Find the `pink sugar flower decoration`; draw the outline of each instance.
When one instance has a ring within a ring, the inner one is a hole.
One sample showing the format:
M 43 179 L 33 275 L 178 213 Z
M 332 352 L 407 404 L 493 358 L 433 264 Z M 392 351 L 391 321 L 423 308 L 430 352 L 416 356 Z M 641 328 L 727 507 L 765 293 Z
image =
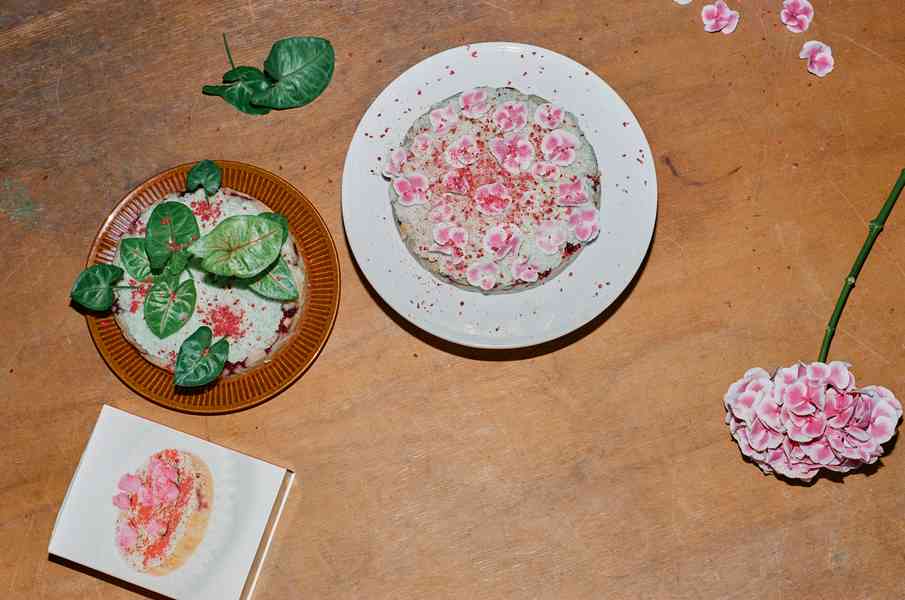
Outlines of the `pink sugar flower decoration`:
M 486 291 L 491 289 L 496 285 L 499 274 L 499 267 L 493 262 L 488 262 L 484 263 L 475 263 L 468 267 L 466 274 L 467 281 L 472 285 Z
M 531 174 L 540 179 L 548 181 L 554 180 L 560 176 L 560 169 L 557 165 L 543 161 L 539 161 L 534 163 L 531 169 Z
M 505 225 L 499 225 L 489 228 L 484 238 L 483 245 L 485 251 L 489 256 L 495 260 L 500 260 L 506 257 L 510 252 L 517 252 L 523 237 L 521 230 L 515 225 L 507 224 Z
M 411 146 L 411 152 L 417 156 L 423 156 L 427 154 L 432 147 L 433 142 L 431 137 L 427 134 L 422 133 L 415 136 Z
M 512 200 L 510 193 L 506 186 L 500 182 L 496 182 L 478 187 L 475 193 L 474 198 L 476 204 L 479 211 L 486 215 L 497 215 L 501 214 L 507 210 L 511 204 Z
M 526 134 L 511 133 L 501 138 L 495 138 L 490 141 L 491 152 L 499 164 L 510 174 L 517 175 L 521 172 L 529 170 L 534 158 L 534 149 Z
M 430 211 L 429 216 L 431 221 L 436 224 L 437 223 L 448 222 L 452 220 L 454 216 L 454 211 L 453 207 L 446 203 L 438 205 Z
M 438 224 L 433 228 L 432 233 L 434 241 L 440 246 L 450 246 L 461 247 L 468 243 L 468 234 L 465 229 L 452 223 L 443 222 Z
M 723 0 L 719 0 L 714 4 L 708 4 L 703 7 L 701 15 L 704 26 L 706 32 L 715 32 L 720 31 L 724 34 L 729 35 L 736 29 L 740 16 L 739 12 L 731 10 Z
M 589 201 L 589 197 L 585 190 L 581 179 L 576 181 L 559 184 L 556 196 L 556 203 L 563 206 L 577 206 L 585 204 Z
M 535 243 L 542 252 L 549 255 L 554 255 L 560 253 L 567 240 L 567 233 L 564 228 L 560 223 L 551 221 L 546 221 L 539 224 L 536 230 Z
M 580 241 L 585 242 L 595 239 L 599 233 L 599 214 L 598 209 L 591 207 L 585 208 L 578 208 L 573 211 L 569 218 L 569 223 L 576 237 Z
M 463 168 L 475 163 L 480 158 L 480 151 L 474 137 L 470 135 L 463 135 L 450 144 L 446 153 L 446 162 L 455 168 Z
M 807 67 L 809 72 L 820 77 L 824 77 L 834 69 L 834 60 L 831 47 L 816 40 L 805 42 L 800 52 L 800 58 L 807 59 L 808 63 Z
M 456 170 L 450 170 L 441 178 L 441 183 L 445 189 L 454 194 L 463 195 L 467 195 L 470 190 L 470 187 L 467 178 L 460 172 Z
M 567 166 L 573 163 L 576 157 L 576 148 L 578 144 L 578 139 L 570 133 L 564 130 L 555 130 L 544 135 L 541 144 L 541 149 L 546 161 L 555 165 L 562 166 Z
M 428 201 L 430 194 L 428 187 L 428 179 L 423 174 L 417 173 L 412 173 L 411 175 L 398 178 L 394 180 L 393 185 L 394 189 L 398 195 L 399 203 L 404 206 L 410 206 L 424 204 Z
M 407 163 L 408 154 L 405 149 L 397 149 L 389 154 L 383 169 L 383 174 L 390 178 L 400 176 L 402 173 L 402 168 L 406 161 Z
M 564 119 L 564 110 L 560 107 L 554 105 L 550 103 L 540 104 L 534 113 L 534 122 L 541 127 L 547 129 L 555 129 L 561 125 Z
M 786 26 L 789 31 L 796 33 L 802 33 L 808 29 L 814 16 L 814 8 L 808 0 L 784 0 L 783 7 L 780 14 L 781 20 Z
M 444 107 L 431 111 L 429 117 L 434 133 L 439 135 L 443 135 L 455 128 L 458 123 L 459 118 L 452 104 L 448 104 Z
M 469 118 L 477 118 L 485 114 L 490 108 L 487 102 L 487 94 L 485 90 L 481 89 L 474 89 L 462 94 L 459 99 L 462 115 Z
M 521 102 L 505 102 L 493 113 L 493 120 L 502 132 L 506 132 L 518 130 L 525 126 L 527 122 L 527 108 L 525 104 Z
M 513 263 L 512 270 L 513 276 L 518 280 L 530 283 L 538 281 L 539 271 L 537 267 L 529 262 L 528 257 L 520 257 Z

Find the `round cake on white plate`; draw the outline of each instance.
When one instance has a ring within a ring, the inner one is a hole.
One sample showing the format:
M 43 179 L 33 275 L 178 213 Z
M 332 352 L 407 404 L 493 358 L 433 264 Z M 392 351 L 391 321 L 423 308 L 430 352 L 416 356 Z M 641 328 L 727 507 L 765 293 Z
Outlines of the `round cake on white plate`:
M 401 146 L 384 157 L 383 174 L 390 182 L 390 200 L 401 238 L 415 259 L 437 277 L 462 288 L 488 294 L 521 290 L 536 286 L 560 274 L 598 234 L 601 199 L 601 178 L 594 149 L 579 127 L 577 118 L 560 106 L 534 95 L 527 95 L 515 89 L 482 87 L 459 93 L 436 104 L 416 120 L 407 133 Z
M 144 300 L 152 284 L 150 277 L 143 281 L 137 281 L 126 273 L 123 283 L 134 289 L 115 289 L 114 316 L 125 337 L 149 361 L 172 372 L 182 343 L 202 325 L 209 327 L 215 340 L 224 337 L 229 341 L 229 353 L 223 376 L 229 376 L 243 372 L 265 361 L 285 343 L 298 321 L 305 298 L 305 271 L 291 232 L 280 253 L 288 266 L 300 293 L 297 300 L 282 301 L 265 298 L 249 288 L 247 283 L 235 278 L 217 277 L 200 269 L 196 259 L 191 259 L 180 280 L 194 279 L 197 296 L 194 312 L 179 330 L 164 338 L 157 337 L 149 328 L 144 318 Z M 254 215 L 273 211 L 259 201 L 230 189 L 221 189 L 208 198 L 202 188 L 193 193 L 171 194 L 159 202 L 179 202 L 189 207 L 195 216 L 201 235 L 207 234 L 226 218 L 237 215 Z M 143 211 L 135 220 L 124 237 L 143 237 L 156 203 Z M 124 268 L 122 256 L 118 250 L 114 264 Z

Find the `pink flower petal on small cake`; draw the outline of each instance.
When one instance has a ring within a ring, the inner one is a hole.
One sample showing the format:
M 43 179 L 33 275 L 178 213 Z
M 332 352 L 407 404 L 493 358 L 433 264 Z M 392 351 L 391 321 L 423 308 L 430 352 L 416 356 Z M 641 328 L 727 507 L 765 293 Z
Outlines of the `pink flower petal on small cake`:
M 490 140 L 491 153 L 500 165 L 508 172 L 513 175 L 517 175 L 521 172 L 529 169 L 534 157 L 534 150 L 526 134 L 512 133 L 503 137 Z
M 480 158 L 480 151 L 474 137 L 470 135 L 463 135 L 450 144 L 446 153 L 446 160 L 453 168 L 463 168 L 475 163 Z
M 499 215 L 506 211 L 512 203 L 512 199 L 509 191 L 503 183 L 499 182 L 494 183 L 481 186 L 475 191 L 474 200 L 478 209 L 482 214 L 489 215 Z
M 118 483 L 118 488 L 125 492 L 136 493 L 142 488 L 141 480 L 137 477 L 131 474 L 125 474 L 120 479 Z
M 546 221 L 539 224 L 535 232 L 535 242 L 538 248 L 544 253 L 550 255 L 554 255 L 560 253 L 567 240 L 567 235 L 565 229 L 560 223 L 552 221 Z
M 587 242 L 596 238 L 599 233 L 599 225 L 598 220 L 599 214 L 598 209 L 591 207 L 585 208 L 576 208 L 569 217 L 569 224 L 579 241 Z
M 451 246 L 462 247 L 468 242 L 468 235 L 467 230 L 452 223 L 440 223 L 433 227 L 432 234 L 433 238 L 436 243 L 441 246 Z
M 462 195 L 467 195 L 470 190 L 468 180 L 461 171 L 452 170 L 444 174 L 441 180 L 441 183 L 445 189 L 452 193 Z
M 403 165 L 407 162 L 408 154 L 406 150 L 402 149 L 397 149 L 389 154 L 383 169 L 383 173 L 388 177 L 393 177 L 401 175 Z
M 432 126 L 433 132 L 439 135 L 444 135 L 456 127 L 459 120 L 458 115 L 451 103 L 444 107 L 436 109 L 430 112 L 429 119 Z
M 496 284 L 499 273 L 499 269 L 495 263 L 491 262 L 485 263 L 475 263 L 468 267 L 466 274 L 466 278 L 469 284 L 476 287 L 479 287 L 483 290 L 488 291 L 493 288 Z
M 536 108 L 534 118 L 534 122 L 541 127 L 547 129 L 555 129 L 563 123 L 564 117 L 564 109 L 550 103 L 545 103 Z
M 565 167 L 573 163 L 576 157 L 576 149 L 578 145 L 578 139 L 570 133 L 564 130 L 559 129 L 545 134 L 541 143 L 541 149 L 546 162 Z
M 589 197 L 581 180 L 559 184 L 556 197 L 556 203 L 560 205 L 573 207 L 582 205 L 588 203 Z
M 502 132 L 506 132 L 518 130 L 525 126 L 527 122 L 527 108 L 525 104 L 521 102 L 506 102 L 499 107 L 493 114 L 493 121 Z
M 543 161 L 537 161 L 531 168 L 531 174 L 536 177 L 543 180 L 550 181 L 557 179 L 560 175 L 561 171 L 557 165 Z
M 485 90 L 481 89 L 473 89 L 462 94 L 459 100 L 462 111 L 462 115 L 469 118 L 477 118 L 485 114 L 490 109 L 487 99 L 487 94 Z
M 433 223 L 442 223 L 451 221 L 453 219 L 455 212 L 452 206 L 444 203 L 432 209 L 429 215 L 430 219 Z
M 520 257 L 513 263 L 512 270 L 513 276 L 518 280 L 530 283 L 538 281 L 539 271 L 537 267 L 529 262 L 528 257 Z
M 131 506 L 130 498 L 129 494 L 125 493 L 120 493 L 113 497 L 113 502 L 114 506 L 124 510 L 128 510 Z
M 494 226 L 487 230 L 484 238 L 483 245 L 485 252 L 491 256 L 494 260 L 500 260 L 512 252 L 517 252 L 522 240 L 522 233 L 518 227 L 509 224 Z
M 424 156 L 432 149 L 433 141 L 430 135 L 422 133 L 414 137 L 411 147 L 411 152 L 416 156 Z
M 406 206 L 418 205 L 427 203 L 430 195 L 427 177 L 420 173 L 412 173 L 412 174 L 395 179 L 393 183 L 394 189 L 398 195 L 398 200 L 401 205 Z

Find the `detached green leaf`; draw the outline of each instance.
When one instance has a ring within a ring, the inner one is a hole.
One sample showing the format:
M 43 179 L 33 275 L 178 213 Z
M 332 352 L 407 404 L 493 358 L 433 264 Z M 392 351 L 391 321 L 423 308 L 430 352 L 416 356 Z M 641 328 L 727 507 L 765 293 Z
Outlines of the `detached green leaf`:
M 174 381 L 177 386 L 186 387 L 195 387 L 205 385 L 218 377 L 223 371 L 229 352 L 229 344 L 225 337 L 212 345 L 212 330 L 206 326 L 201 326 L 182 343 L 178 354 L 174 371 Z
M 249 285 L 249 289 L 266 298 L 283 301 L 294 300 L 298 298 L 299 292 L 291 272 L 281 255 L 275 263 L 270 266 Z
M 268 267 L 278 257 L 282 243 L 282 228 L 276 221 L 256 215 L 239 215 L 226 218 L 209 233 L 190 246 L 189 250 L 193 255 L 202 259 L 202 268 L 206 271 L 217 275 L 250 278 L 255 276 Z
M 277 109 L 285 109 L 303 106 L 313 101 L 327 88 L 332 77 L 335 59 L 333 47 L 328 40 L 316 37 L 293 37 L 277 41 L 273 46 L 264 64 L 266 73 L 274 80 L 272 86 L 253 95 L 252 102 L 257 105 Z
M 145 242 L 145 248 L 152 271 L 160 271 L 168 261 L 171 254 L 187 247 L 199 238 L 200 232 L 195 216 L 187 206 L 178 202 L 169 201 L 158 204 L 152 212 L 147 227 Z
M 276 222 L 280 224 L 283 229 L 282 241 L 281 245 L 285 243 L 288 238 L 289 230 L 288 219 L 287 221 L 286 217 L 279 213 L 269 212 L 270 213 L 265 212 L 258 215 Z
M 123 238 L 120 242 L 120 252 L 121 258 L 126 270 L 132 278 L 140 282 L 144 281 L 151 273 L 150 263 L 145 250 L 145 242 L 144 238 Z
M 73 285 L 70 294 L 73 301 L 88 309 L 96 311 L 105 311 L 111 309 L 114 299 L 113 285 L 123 276 L 123 268 L 108 264 L 98 264 L 90 267 L 80 273 Z
M 187 175 L 187 192 L 193 192 L 203 186 L 208 196 L 215 194 L 221 185 L 221 172 L 218 166 L 212 160 L 202 160 L 193 167 Z
M 264 92 L 273 84 L 266 74 L 259 69 L 252 67 L 240 66 L 226 72 L 223 76 L 224 85 L 206 85 L 201 89 L 204 94 L 222 97 L 225 101 L 244 113 L 255 115 L 262 115 L 270 112 L 270 108 L 252 104 L 252 99 L 255 94 Z
M 152 332 L 159 338 L 165 338 L 182 328 L 194 312 L 196 301 L 196 291 L 194 279 L 187 279 L 177 286 L 169 278 L 154 283 L 148 293 L 144 303 L 144 316 L 146 323 Z

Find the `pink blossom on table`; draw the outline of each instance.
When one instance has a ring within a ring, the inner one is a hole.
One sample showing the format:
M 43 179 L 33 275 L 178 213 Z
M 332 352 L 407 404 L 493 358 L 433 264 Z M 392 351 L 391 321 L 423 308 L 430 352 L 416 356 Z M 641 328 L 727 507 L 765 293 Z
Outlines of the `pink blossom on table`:
M 538 125 L 546 129 L 555 129 L 561 125 L 564 119 L 564 110 L 560 107 L 554 105 L 550 103 L 540 104 L 534 113 L 534 122 Z
M 130 495 L 126 493 L 120 493 L 113 497 L 113 502 L 114 506 L 124 510 L 128 510 L 131 506 Z
M 584 188 L 583 182 L 579 179 L 571 182 L 563 183 L 558 185 L 556 197 L 556 203 L 563 206 L 579 206 L 585 204 L 589 201 L 589 197 Z
M 450 170 L 441 177 L 441 183 L 445 189 L 452 193 L 462 195 L 467 195 L 470 190 L 468 179 L 459 170 Z
M 422 133 L 415 136 L 411 146 L 411 152 L 416 156 L 424 156 L 432 149 L 433 141 L 429 134 Z
M 523 171 L 529 170 L 534 158 L 534 149 L 526 134 L 512 133 L 500 138 L 495 138 L 490 141 L 491 152 L 499 164 L 510 174 L 516 175 Z
M 464 168 L 476 162 L 480 156 L 480 150 L 473 136 L 469 135 L 463 135 L 449 145 L 446 154 L 446 162 L 455 168 Z
M 493 113 L 493 121 L 498 126 L 501 131 L 506 132 L 518 130 L 525 126 L 527 122 L 527 108 L 525 104 L 521 102 L 505 102 Z
M 487 291 L 491 289 L 496 285 L 499 273 L 499 267 L 493 262 L 485 262 L 483 263 L 475 263 L 469 266 L 466 272 L 466 276 L 468 283 L 483 290 Z
M 809 72 L 820 77 L 824 77 L 833 70 L 835 64 L 831 47 L 819 41 L 812 40 L 805 43 L 801 49 L 799 57 L 808 61 L 807 67 Z
M 710 32 L 722 31 L 723 34 L 731 34 L 736 28 L 741 15 L 736 11 L 731 10 L 723 0 L 719 0 L 714 4 L 708 4 L 703 7 L 701 15 L 704 25 L 705 31 Z
M 557 165 L 543 161 L 539 161 L 534 163 L 531 169 L 531 174 L 540 179 L 549 181 L 558 178 L 560 174 L 560 169 Z
M 127 551 L 131 550 L 137 542 L 138 536 L 137 531 L 126 522 L 119 523 L 117 530 L 117 544 L 123 549 Z
M 388 177 L 395 177 L 402 174 L 402 168 L 408 158 L 408 154 L 406 150 L 401 148 L 394 151 L 389 154 L 383 168 L 383 173 Z
M 137 493 L 142 486 L 141 481 L 137 476 L 127 473 L 121 477 L 118 483 L 118 489 L 130 493 Z
M 814 8 L 808 0 L 784 0 L 783 7 L 780 14 L 781 20 L 786 26 L 789 31 L 796 33 L 801 33 L 807 30 L 810 25 L 814 15 Z
M 459 100 L 463 116 L 470 118 L 477 118 L 485 114 L 490 108 L 487 102 L 487 94 L 485 90 L 481 89 L 473 89 L 462 94 Z
M 427 177 L 420 173 L 415 172 L 407 176 L 400 177 L 394 180 L 393 185 L 394 189 L 398 195 L 400 204 L 404 206 L 410 206 L 424 204 L 428 201 L 430 194 Z
M 597 209 L 593 207 L 587 207 L 585 208 L 576 208 L 569 217 L 569 224 L 578 240 L 585 242 L 595 239 L 599 233 L 599 213 Z
M 878 386 L 857 387 L 847 364 L 835 361 L 830 363 L 799 363 L 776 371 L 771 378 L 764 369 L 752 369 L 730 387 L 724 398 L 726 421 L 743 454 L 752 460 L 766 473 L 775 473 L 794 479 L 811 480 L 822 468 L 843 473 L 874 462 L 883 454 L 882 445 L 893 437 L 902 412 L 901 405 L 889 389 Z
M 452 206 L 446 202 L 437 206 L 430 211 L 429 216 L 431 222 L 436 223 L 448 222 L 453 219 L 455 212 Z
M 508 224 L 494 226 L 488 229 L 483 240 L 483 245 L 485 252 L 495 260 L 501 260 L 511 252 L 517 252 L 523 237 L 521 230 L 517 226 Z
M 512 266 L 512 275 L 518 280 L 530 283 L 538 281 L 539 271 L 538 267 L 530 263 L 528 257 L 519 257 L 514 262 Z
M 573 163 L 576 157 L 576 148 L 578 144 L 577 138 L 570 133 L 564 130 L 558 129 L 544 135 L 541 144 L 541 149 L 546 161 L 559 166 L 567 166 Z
M 455 128 L 458 123 L 459 118 L 452 104 L 448 104 L 444 107 L 436 109 L 430 112 L 429 118 L 434 132 L 440 135 L 443 135 Z
M 559 222 L 551 221 L 544 221 L 539 224 L 535 232 L 535 243 L 542 252 L 549 255 L 554 255 L 560 253 L 567 240 L 567 233 L 564 227 Z
M 499 215 L 506 211 L 512 203 L 512 199 L 509 191 L 503 183 L 499 182 L 490 184 L 486 184 L 477 188 L 474 195 L 474 199 L 478 209 L 482 214 L 489 215 Z

